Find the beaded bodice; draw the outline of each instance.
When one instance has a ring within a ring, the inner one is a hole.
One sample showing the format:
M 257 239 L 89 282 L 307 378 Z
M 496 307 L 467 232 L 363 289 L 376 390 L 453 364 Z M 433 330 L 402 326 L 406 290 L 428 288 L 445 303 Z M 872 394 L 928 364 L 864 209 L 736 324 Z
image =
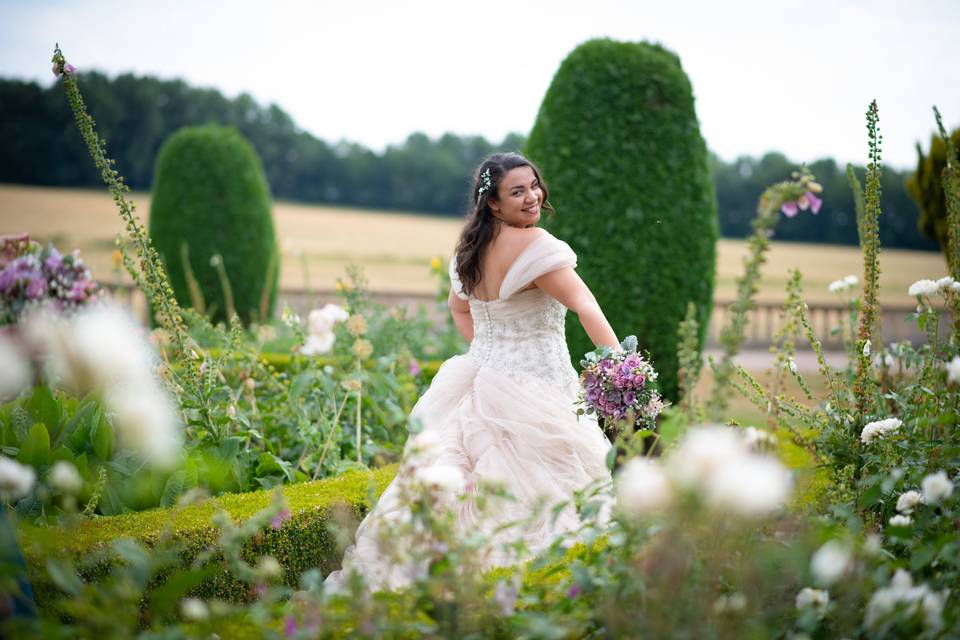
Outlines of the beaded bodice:
M 500 295 L 496 300 L 485 301 L 463 294 L 455 269 L 455 259 L 450 264 L 451 284 L 459 297 L 469 302 L 473 323 L 474 336 L 467 354 L 481 364 L 523 382 L 531 377 L 561 390 L 571 398 L 578 390 L 578 376 L 571 364 L 565 337 L 565 306 L 538 287 L 519 291 L 537 277 L 552 270 L 576 266 L 576 256 L 566 243 L 545 232 L 525 248 L 510 267 L 500 289 Z

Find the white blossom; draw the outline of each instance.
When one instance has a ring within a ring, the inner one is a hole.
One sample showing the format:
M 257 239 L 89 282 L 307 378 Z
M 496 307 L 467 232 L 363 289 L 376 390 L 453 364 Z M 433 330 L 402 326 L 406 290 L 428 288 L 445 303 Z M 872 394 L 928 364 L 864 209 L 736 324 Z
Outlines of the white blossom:
M 897 511 L 903 514 L 911 514 L 916 506 L 922 502 L 923 498 L 920 493 L 914 490 L 910 490 L 901 494 L 897 501 L 896 508 Z
M 790 370 L 794 375 L 798 375 L 798 368 L 796 362 L 792 357 L 788 361 L 788 366 Z
M 795 599 L 796 609 L 802 610 L 812 606 L 822 617 L 828 606 L 830 599 L 828 591 L 824 590 L 805 587 L 798 592 Z
M 911 575 L 905 569 L 898 569 L 887 586 L 879 589 L 871 596 L 866 609 L 864 622 L 869 629 L 882 630 L 888 625 L 887 617 L 900 605 L 906 605 L 906 615 L 913 615 L 920 609 L 923 614 L 925 626 L 931 630 L 938 630 L 943 626 L 942 613 L 948 591 L 934 592 L 926 584 L 914 586 Z
M 928 296 L 937 293 L 940 288 L 936 280 L 922 279 L 913 283 L 908 290 L 908 295 L 913 296 Z
M 828 291 L 832 293 L 841 293 L 846 292 L 859 285 L 858 277 L 854 275 L 849 275 L 841 279 L 831 282 L 828 286 Z
M 813 555 L 811 559 L 811 572 L 818 583 L 827 586 L 834 583 L 852 567 L 853 558 L 849 547 L 836 540 L 830 540 L 820 547 Z
M 937 280 L 936 283 L 939 290 L 944 291 L 951 289 L 955 282 L 953 278 L 949 276 L 945 276 Z
M 269 555 L 265 555 L 260 558 L 257 566 L 257 570 L 260 575 L 267 579 L 273 579 L 282 575 L 283 569 L 277 559 Z
M 960 356 L 955 356 L 946 365 L 948 376 L 948 384 L 955 384 L 960 383 Z
M 936 473 L 928 475 L 922 481 L 921 486 L 923 493 L 923 499 L 925 503 L 933 505 L 937 504 L 951 496 L 954 489 L 953 482 L 950 480 L 945 472 L 942 470 Z
M 11 399 L 17 396 L 24 389 L 30 385 L 32 371 L 29 363 L 15 340 L 10 337 L 6 331 L 0 331 L 0 376 L 0 401 Z
M 889 369 L 893 367 L 895 363 L 894 357 L 887 351 L 883 351 L 875 356 L 872 363 L 874 367 L 878 369 L 885 368 Z
M 328 302 L 324 307 L 311 310 L 308 315 L 308 337 L 300 351 L 303 355 L 317 355 L 329 352 L 335 342 L 334 325 L 338 322 L 346 320 L 350 315 L 341 307 Z
M 714 425 L 705 425 L 688 429 L 678 447 L 667 460 L 667 467 L 670 475 L 686 488 L 699 488 L 708 486 L 715 472 L 725 466 L 749 453 L 743 438 L 730 427 Z
M 871 340 L 867 339 L 864 343 L 863 347 L 862 352 L 864 356 L 869 357 L 871 350 Z
M 195 622 L 199 622 L 207 620 L 209 616 L 209 609 L 203 600 L 193 597 L 182 599 L 180 605 L 181 615 L 187 620 Z
M 503 616 L 509 616 L 513 614 L 517 600 L 520 586 L 518 579 L 514 576 L 509 581 L 505 580 L 498 580 L 495 590 L 493 598 Z
M 792 487 L 792 474 L 774 457 L 750 454 L 730 461 L 715 473 L 706 488 L 706 497 L 708 504 L 719 510 L 728 511 L 744 517 L 760 516 L 773 512 L 782 507 L 788 498 Z
M 873 532 L 867 535 L 863 547 L 865 553 L 871 556 L 877 555 L 882 549 L 882 536 Z
M 902 426 L 902 421 L 897 418 L 888 418 L 883 420 L 871 422 L 865 425 L 861 433 L 861 441 L 866 444 L 872 443 L 874 439 L 896 431 Z
M 61 460 L 55 463 L 50 470 L 48 478 L 51 485 L 62 492 L 70 494 L 76 494 L 83 488 L 83 480 L 76 468 L 73 464 L 67 461 Z
M 135 451 L 144 458 L 159 466 L 168 466 L 174 461 L 182 445 L 182 430 L 176 414 L 176 406 L 156 382 L 145 386 L 120 385 L 110 390 L 105 396 L 106 406 L 111 416 L 121 445 Z
M 904 527 L 909 526 L 912 522 L 912 518 L 907 515 L 897 514 L 899 515 L 892 516 L 889 520 L 889 525 L 896 527 Z
M 727 613 L 737 613 L 742 611 L 746 608 L 747 602 L 746 596 L 740 592 L 735 592 L 727 595 L 721 595 L 714 601 L 713 608 L 714 613 L 720 614 Z
M 625 464 L 618 474 L 616 483 L 617 505 L 619 510 L 627 516 L 637 517 L 661 510 L 668 506 L 672 499 L 672 490 L 668 479 L 659 463 L 640 457 L 634 457 Z
M 25 465 L 4 456 L 0 455 L 0 494 L 10 500 L 17 500 L 29 494 L 36 480 L 36 474 L 33 467 Z
M 307 356 L 321 355 L 330 351 L 335 341 L 335 336 L 332 331 L 324 334 L 309 334 L 303 345 L 299 349 L 300 353 Z

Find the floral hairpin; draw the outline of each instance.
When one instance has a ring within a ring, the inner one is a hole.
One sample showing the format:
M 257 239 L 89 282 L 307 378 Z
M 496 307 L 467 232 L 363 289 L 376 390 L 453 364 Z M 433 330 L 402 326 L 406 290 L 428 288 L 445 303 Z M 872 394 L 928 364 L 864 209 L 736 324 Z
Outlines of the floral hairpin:
M 491 188 L 492 184 L 490 172 L 490 168 L 488 166 L 480 175 L 480 179 L 482 183 L 479 189 L 478 187 L 476 200 L 479 201 L 483 193 Z

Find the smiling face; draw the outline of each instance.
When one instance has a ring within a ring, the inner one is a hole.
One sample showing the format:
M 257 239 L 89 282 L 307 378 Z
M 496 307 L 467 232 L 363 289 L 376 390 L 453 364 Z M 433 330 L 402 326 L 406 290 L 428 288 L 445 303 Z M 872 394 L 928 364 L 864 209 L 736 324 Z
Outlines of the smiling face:
M 497 186 L 497 197 L 490 199 L 489 204 L 494 216 L 514 226 L 523 227 L 534 225 L 539 221 L 541 208 L 543 204 L 543 190 L 536 174 L 530 166 L 519 166 L 506 173 Z

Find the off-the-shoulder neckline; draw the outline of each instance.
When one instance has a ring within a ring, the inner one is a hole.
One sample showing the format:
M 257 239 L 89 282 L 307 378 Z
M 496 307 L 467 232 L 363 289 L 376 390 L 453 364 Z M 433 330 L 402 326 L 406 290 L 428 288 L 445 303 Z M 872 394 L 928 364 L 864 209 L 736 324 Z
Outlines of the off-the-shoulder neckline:
M 507 270 L 500 285 L 497 298 L 490 300 L 483 300 L 476 297 L 472 294 L 469 295 L 469 298 L 478 302 L 488 304 L 499 302 L 505 300 L 502 294 L 504 284 L 507 282 L 510 275 L 520 260 L 529 249 L 536 243 L 547 237 L 553 237 L 548 231 L 544 230 L 538 237 L 528 243 L 518 254 Z

